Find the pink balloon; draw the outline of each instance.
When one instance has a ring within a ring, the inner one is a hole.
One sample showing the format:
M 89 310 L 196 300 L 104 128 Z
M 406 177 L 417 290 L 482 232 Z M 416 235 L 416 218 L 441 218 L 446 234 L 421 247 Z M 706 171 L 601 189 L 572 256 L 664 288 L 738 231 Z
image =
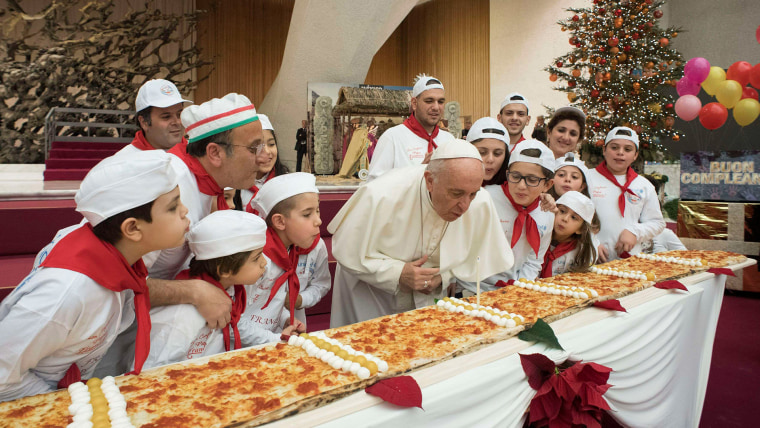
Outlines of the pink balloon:
M 695 57 L 690 60 L 685 64 L 684 71 L 684 76 L 689 78 L 690 81 L 695 83 L 700 84 L 706 80 L 709 74 L 711 65 L 710 65 L 709 61 L 704 58 L 700 57 Z
M 700 84 L 691 81 L 689 77 L 685 76 L 679 80 L 676 85 L 677 92 L 679 96 L 690 95 L 698 95 L 700 88 Z
M 684 95 L 677 100 L 675 104 L 675 109 L 677 116 L 686 121 L 690 121 L 696 118 L 699 114 L 700 110 L 702 106 L 700 99 L 694 95 Z

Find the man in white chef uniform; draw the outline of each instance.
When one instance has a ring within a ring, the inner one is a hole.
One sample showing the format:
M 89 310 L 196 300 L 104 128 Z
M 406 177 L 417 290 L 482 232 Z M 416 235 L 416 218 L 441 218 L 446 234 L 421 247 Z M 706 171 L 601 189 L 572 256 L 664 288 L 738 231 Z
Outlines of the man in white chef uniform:
M 451 277 L 466 278 L 475 282 L 478 270 L 481 279 L 509 269 L 513 263 L 512 252 L 500 228 L 499 219 L 489 195 L 480 188 L 484 175 L 482 160 L 475 146 L 460 140 L 455 140 L 434 151 L 429 164 L 396 169 L 360 188 L 341 209 L 327 228 L 333 235 L 333 254 L 338 262 L 333 289 L 331 328 L 434 304 L 434 299 L 446 296 Z
M 389 129 L 382 134 L 378 141 L 369 166 L 369 176 L 368 181 L 376 178 L 392 169 L 425 163 L 433 150 L 449 141 L 454 140 L 454 136 L 448 132 L 439 129 L 438 124 L 445 108 L 445 94 L 443 85 L 438 79 L 423 74 L 418 77 L 413 88 L 411 103 L 412 114 L 401 124 Z

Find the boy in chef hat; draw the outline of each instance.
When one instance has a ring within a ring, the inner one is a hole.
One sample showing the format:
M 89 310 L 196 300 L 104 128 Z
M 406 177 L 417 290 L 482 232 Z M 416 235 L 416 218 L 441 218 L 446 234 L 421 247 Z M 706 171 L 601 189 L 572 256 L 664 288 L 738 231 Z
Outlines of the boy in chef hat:
M 290 311 L 290 325 L 294 324 L 296 319 L 306 322 L 304 309 L 317 304 L 329 291 L 331 283 L 325 243 L 320 237 L 319 193 L 314 175 L 300 172 L 277 176 L 265 183 L 254 198 L 251 204 L 267 222 L 267 243 L 263 251 L 270 262 L 269 268 L 254 291 L 256 298 L 249 297 L 248 306 L 242 322 L 253 324 L 265 324 L 273 318 L 270 312 L 284 306 Z
M 126 154 L 103 160 L 88 173 L 75 197 L 77 209 L 88 220 L 67 230 L 40 265 L 0 305 L 0 347 L 3 351 L 3 360 L 14 364 L 0 364 L 0 402 L 50 391 L 90 377 L 117 335 L 137 319 L 137 334 L 135 346 L 135 373 L 139 373 L 148 354 L 150 345 L 149 293 L 146 283 L 147 271 L 141 257 L 149 252 L 181 245 L 190 223 L 185 206 L 181 202 L 176 176 L 170 164 L 170 154 L 156 150 Z
M 266 270 L 267 262 L 263 252 L 267 237 L 265 221 L 254 214 L 233 210 L 215 211 L 193 226 L 187 236 L 189 246 L 194 256 L 189 265 L 189 269 L 180 272 L 175 279 L 201 279 L 227 292 L 232 302 L 231 320 L 223 329 L 210 329 L 204 319 L 192 305 L 186 304 L 157 308 L 151 312 L 153 327 L 151 337 L 152 349 L 145 366 L 152 367 L 241 348 L 245 346 L 241 339 L 255 333 L 239 331 L 238 324 L 246 308 L 247 294 L 246 288 L 257 283 Z M 277 326 L 285 326 L 290 315 L 283 306 L 277 316 Z M 285 332 L 289 334 L 297 329 L 298 324 L 285 327 Z M 281 327 L 277 331 L 276 336 L 268 337 L 268 341 L 279 340 Z

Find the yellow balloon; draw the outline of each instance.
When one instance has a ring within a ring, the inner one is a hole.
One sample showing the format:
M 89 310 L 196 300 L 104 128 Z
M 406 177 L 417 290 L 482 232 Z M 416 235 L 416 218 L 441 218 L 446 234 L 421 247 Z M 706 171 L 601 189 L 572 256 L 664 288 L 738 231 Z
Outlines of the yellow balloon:
M 722 68 L 717 66 L 711 67 L 707 78 L 702 84 L 702 88 L 710 95 L 715 95 L 716 92 L 720 83 L 726 80 L 726 72 Z
M 733 80 L 725 80 L 719 84 L 715 95 L 718 102 L 719 102 L 729 109 L 733 108 L 741 98 L 742 94 L 742 85 Z
M 741 99 L 734 107 L 733 114 L 735 120 L 741 127 L 746 126 L 754 122 L 760 114 L 760 102 L 752 98 Z

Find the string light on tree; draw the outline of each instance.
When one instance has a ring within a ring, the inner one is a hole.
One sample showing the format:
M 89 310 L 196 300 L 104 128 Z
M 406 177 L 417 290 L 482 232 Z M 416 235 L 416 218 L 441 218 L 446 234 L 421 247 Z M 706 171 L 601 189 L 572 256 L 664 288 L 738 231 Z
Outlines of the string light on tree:
M 554 60 L 545 70 L 550 74 L 550 80 L 558 84 L 555 89 L 568 93 L 568 100 L 587 114 L 587 135 L 582 148 L 582 155 L 591 165 L 601 161 L 601 147 L 597 144 L 614 126 L 627 125 L 637 131 L 642 142 L 640 160 L 660 160 L 670 141 L 679 141 L 682 135 L 673 128 L 675 114 L 673 97 L 666 94 L 665 87 L 674 85 L 683 75 L 683 58 L 670 44 L 681 29 L 671 27 L 664 30 L 657 24 L 662 15 L 663 0 L 593 0 L 589 8 L 568 8 L 570 15 L 566 20 L 558 22 L 562 30 L 570 32 L 569 40 L 572 47 L 568 53 Z

